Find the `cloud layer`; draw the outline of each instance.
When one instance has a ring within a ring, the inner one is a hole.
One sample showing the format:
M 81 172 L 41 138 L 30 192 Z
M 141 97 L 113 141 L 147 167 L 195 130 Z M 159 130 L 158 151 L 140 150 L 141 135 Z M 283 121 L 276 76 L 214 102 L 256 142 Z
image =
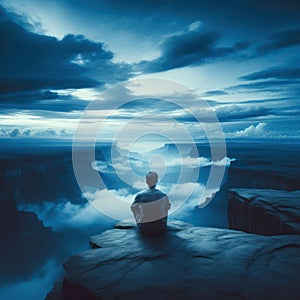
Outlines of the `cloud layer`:
M 0 51 L 1 59 L 0 64 L 1 72 L 0 81 L 1 103 L 25 103 L 46 100 L 56 99 L 58 95 L 48 90 L 50 89 L 83 88 L 90 87 L 102 86 L 107 83 L 111 83 L 127 79 L 131 69 L 125 64 L 113 63 L 114 54 L 106 48 L 103 42 L 94 42 L 81 35 L 68 34 L 63 39 L 59 40 L 55 37 L 34 33 L 29 31 L 23 27 L 17 22 L 18 16 L 6 13 L 6 11 L 0 6 L 0 35 L 5 38 L 3 45 Z

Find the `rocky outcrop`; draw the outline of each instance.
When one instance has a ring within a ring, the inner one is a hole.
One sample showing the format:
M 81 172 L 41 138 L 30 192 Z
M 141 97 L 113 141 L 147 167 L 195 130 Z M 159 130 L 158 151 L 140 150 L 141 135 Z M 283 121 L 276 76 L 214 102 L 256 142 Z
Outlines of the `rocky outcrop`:
M 112 229 L 91 238 L 91 243 L 94 247 L 70 258 L 64 263 L 65 273 L 60 293 L 50 293 L 48 299 L 58 299 L 62 296 L 64 300 L 93 299 L 207 299 L 297 299 L 300 293 L 300 281 L 299 277 L 300 263 L 300 240 L 299 235 L 265 236 L 255 235 L 232 230 L 203 227 L 197 227 L 179 222 L 170 223 L 170 229 L 164 236 L 156 237 L 147 237 L 140 235 L 136 228 L 132 226 L 128 222 L 115 226 L 119 228 Z
M 231 189 L 229 195 L 228 218 L 229 228 L 237 230 L 240 230 L 251 233 L 270 235 L 294 233 L 300 233 L 300 191 L 291 191 L 291 192 L 279 190 L 256 189 L 237 188 L 239 189 Z

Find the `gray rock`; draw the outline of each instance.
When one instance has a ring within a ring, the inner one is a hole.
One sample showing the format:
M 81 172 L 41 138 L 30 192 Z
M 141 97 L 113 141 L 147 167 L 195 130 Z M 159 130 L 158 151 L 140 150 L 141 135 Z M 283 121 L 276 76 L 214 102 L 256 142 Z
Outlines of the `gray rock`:
M 228 213 L 229 228 L 243 231 L 251 233 L 271 235 L 279 234 L 300 233 L 300 191 L 287 191 L 263 189 L 251 189 L 240 188 L 236 189 L 231 189 L 229 202 Z
M 168 221 L 167 231 L 178 231 L 194 225 L 183 222 L 179 220 L 170 220 L 172 221 Z M 114 228 L 119 229 L 129 229 L 137 227 L 134 219 L 126 219 L 116 223 L 114 226 Z
M 173 221 L 168 221 L 167 230 L 168 231 L 178 231 L 189 228 L 189 227 L 193 227 L 193 225 L 188 223 L 183 222 L 179 220 L 171 220 Z
M 111 233 L 114 230 L 108 230 L 106 231 L 100 235 L 91 236 L 90 239 L 89 243 L 92 249 L 106 247 L 107 245 L 111 245 L 113 242 L 115 245 L 119 245 L 119 240 L 122 244 L 123 242 L 123 237 L 127 235 L 127 231 L 121 231 L 115 232 L 113 236 L 112 237 Z M 183 222 L 179 220 L 168 221 L 167 231 L 179 231 L 193 226 L 193 225 Z M 136 228 L 135 222 L 130 223 L 128 222 L 130 221 L 127 220 L 123 221 L 117 222 L 114 228 L 121 229 L 125 229 Z M 128 226 L 132 225 L 132 227 Z
M 66 271 L 62 288 L 63 300 L 92 299 L 199 299 L 295 299 L 299 299 L 300 289 L 300 240 L 299 235 L 261 236 L 232 230 L 203 227 L 191 227 L 186 224 L 186 228 L 178 231 L 169 231 L 163 236 L 155 236 L 147 237 L 140 235 L 136 228 L 124 230 L 120 229 L 112 229 L 90 239 L 101 248 L 87 250 L 68 259 L 64 265 Z

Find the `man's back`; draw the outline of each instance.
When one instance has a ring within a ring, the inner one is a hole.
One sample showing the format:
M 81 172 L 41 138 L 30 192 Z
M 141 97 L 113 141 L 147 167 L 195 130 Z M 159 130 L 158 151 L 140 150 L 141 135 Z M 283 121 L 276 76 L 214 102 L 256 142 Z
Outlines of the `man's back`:
M 140 230 L 146 234 L 160 234 L 166 231 L 168 211 L 171 205 L 167 195 L 154 187 L 151 187 L 137 195 L 131 207 Z

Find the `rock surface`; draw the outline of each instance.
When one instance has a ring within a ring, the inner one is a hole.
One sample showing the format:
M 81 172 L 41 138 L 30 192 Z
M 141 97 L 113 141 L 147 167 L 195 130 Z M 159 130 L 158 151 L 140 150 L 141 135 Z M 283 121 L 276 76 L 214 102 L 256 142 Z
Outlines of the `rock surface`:
M 170 223 L 170 228 L 177 229 L 168 231 L 165 236 L 157 237 L 147 237 L 140 235 L 136 228 L 122 229 L 112 229 L 91 238 L 92 243 L 99 248 L 87 250 L 68 259 L 64 265 L 66 271 L 61 289 L 61 293 L 64 300 L 91 299 L 224 299 L 299 299 L 300 289 L 300 235 L 262 236 L 232 230 L 203 227 L 196 227 L 180 222 Z
M 185 222 L 183 222 L 179 220 L 173 220 L 168 222 L 167 229 L 169 231 L 179 231 L 186 228 L 193 226 L 192 224 L 189 224 Z M 136 223 L 134 219 L 126 219 L 116 223 L 114 226 L 114 228 L 119 229 L 129 229 L 134 228 L 136 227 Z
M 270 235 L 294 233 L 300 233 L 300 191 L 289 191 L 262 189 L 253 189 L 239 188 L 237 189 L 231 189 L 229 198 L 228 217 L 229 228 L 237 230 L 240 230 L 251 233 Z

